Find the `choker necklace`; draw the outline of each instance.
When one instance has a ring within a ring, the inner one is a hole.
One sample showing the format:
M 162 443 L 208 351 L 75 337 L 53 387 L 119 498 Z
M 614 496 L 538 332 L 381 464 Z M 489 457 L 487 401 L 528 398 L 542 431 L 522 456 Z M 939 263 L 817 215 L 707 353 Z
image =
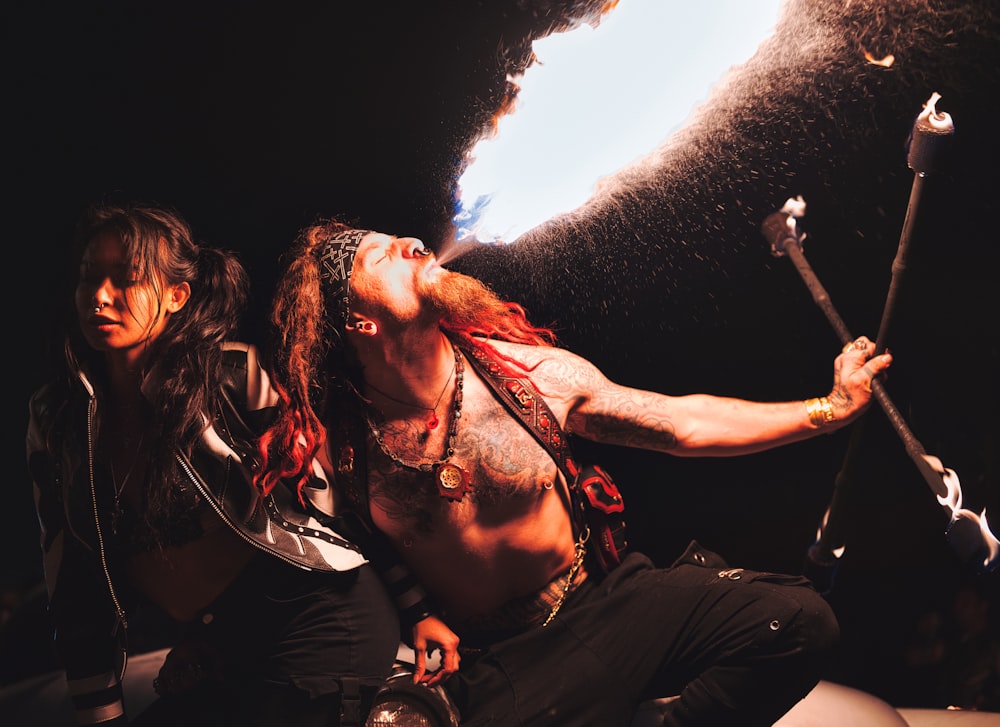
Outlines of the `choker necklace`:
M 439 405 L 448 386 L 456 372 L 459 363 L 459 359 L 456 355 L 456 360 L 450 373 L 433 407 L 427 407 L 423 405 L 410 403 L 394 397 L 371 384 L 366 382 L 365 386 L 368 388 L 393 402 L 416 409 L 421 409 L 430 412 L 430 416 L 427 422 L 427 428 L 430 430 L 436 429 L 440 422 L 436 412 L 438 405 Z
M 456 382 L 452 411 L 452 416 L 444 455 L 441 459 L 431 462 L 409 462 L 404 460 L 387 447 L 382 431 L 375 425 L 370 416 L 365 416 L 371 433 L 382 451 L 396 466 L 424 473 L 433 473 L 439 496 L 452 501 L 460 501 L 469 488 L 468 473 L 460 466 L 449 461 L 455 452 L 454 446 L 462 408 L 464 379 L 464 362 L 460 350 L 453 345 L 455 356 L 455 364 L 453 372 Z

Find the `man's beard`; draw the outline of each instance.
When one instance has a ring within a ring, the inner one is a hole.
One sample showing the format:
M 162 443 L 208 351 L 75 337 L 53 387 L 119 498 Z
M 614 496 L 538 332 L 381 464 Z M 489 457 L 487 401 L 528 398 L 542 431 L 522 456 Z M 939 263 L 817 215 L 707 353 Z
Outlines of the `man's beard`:
M 509 306 L 504 302 L 485 284 L 476 278 L 452 271 L 446 270 L 422 286 L 421 292 L 431 309 L 439 315 L 442 321 L 455 328 L 480 327 L 501 321 L 510 317 L 511 313 Z

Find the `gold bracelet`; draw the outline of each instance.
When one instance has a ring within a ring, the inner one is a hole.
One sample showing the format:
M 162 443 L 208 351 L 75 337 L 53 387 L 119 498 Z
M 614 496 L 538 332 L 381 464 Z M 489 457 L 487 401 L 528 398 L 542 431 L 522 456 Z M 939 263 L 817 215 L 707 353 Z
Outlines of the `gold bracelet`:
M 824 396 L 819 398 L 813 398 L 805 400 L 805 404 L 808 417 L 811 423 L 817 428 L 822 428 L 836 421 L 833 409 L 828 397 Z

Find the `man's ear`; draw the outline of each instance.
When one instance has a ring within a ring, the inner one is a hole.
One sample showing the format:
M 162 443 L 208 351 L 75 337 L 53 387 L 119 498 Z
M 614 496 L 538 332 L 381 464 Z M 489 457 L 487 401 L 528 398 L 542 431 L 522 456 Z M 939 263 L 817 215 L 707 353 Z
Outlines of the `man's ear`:
M 191 296 L 191 289 L 189 283 L 183 282 L 170 287 L 166 303 L 166 310 L 171 313 L 175 313 L 183 308 L 187 303 Z

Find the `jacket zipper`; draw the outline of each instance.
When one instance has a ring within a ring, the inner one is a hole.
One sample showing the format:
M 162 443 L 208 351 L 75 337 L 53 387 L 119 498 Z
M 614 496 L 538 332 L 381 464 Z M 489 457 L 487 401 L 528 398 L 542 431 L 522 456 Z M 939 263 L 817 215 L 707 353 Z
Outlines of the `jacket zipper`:
M 111 599 L 116 611 L 117 621 L 111 635 L 117 637 L 120 628 L 124 633 L 128 627 L 126 614 L 121 604 L 112 581 L 107 560 L 102 528 L 99 515 L 94 469 L 94 453 L 93 430 L 96 408 L 96 399 L 92 396 L 88 403 L 87 433 L 89 480 L 99 555 L 102 569 Z M 127 663 L 127 649 L 122 649 L 123 659 L 118 678 L 123 679 Z
M 259 550 L 303 570 L 312 571 L 313 569 L 303 565 L 275 550 L 267 547 L 243 533 L 212 495 L 208 491 L 207 487 L 203 484 L 186 458 L 179 452 L 175 452 L 175 458 L 181 469 L 192 483 L 202 497 L 211 507 L 214 511 L 227 525 L 234 532 L 245 542 Z

